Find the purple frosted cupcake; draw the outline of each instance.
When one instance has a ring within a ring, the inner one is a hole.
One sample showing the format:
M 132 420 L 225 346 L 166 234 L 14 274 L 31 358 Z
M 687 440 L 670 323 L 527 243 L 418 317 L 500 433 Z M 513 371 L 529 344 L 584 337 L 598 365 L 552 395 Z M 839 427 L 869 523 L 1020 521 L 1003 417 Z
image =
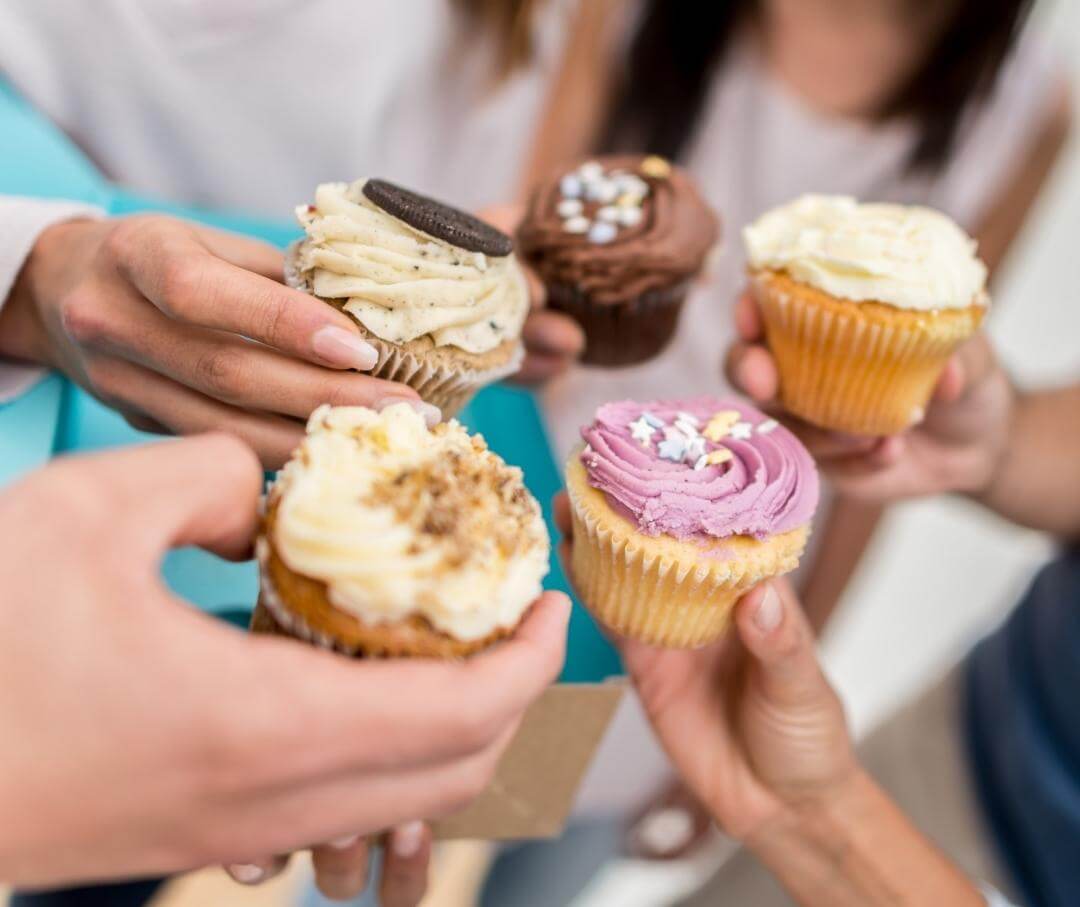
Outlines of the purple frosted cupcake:
M 586 444 L 569 459 L 566 476 L 574 523 L 573 576 L 590 611 L 611 630 L 652 644 L 673 647 L 697 647 L 716 640 L 726 629 L 735 600 L 759 582 L 795 569 L 807 540 L 819 493 L 816 466 L 798 439 L 775 421 L 739 401 L 703 397 L 678 401 L 609 403 L 599 408 L 594 422 L 581 431 Z

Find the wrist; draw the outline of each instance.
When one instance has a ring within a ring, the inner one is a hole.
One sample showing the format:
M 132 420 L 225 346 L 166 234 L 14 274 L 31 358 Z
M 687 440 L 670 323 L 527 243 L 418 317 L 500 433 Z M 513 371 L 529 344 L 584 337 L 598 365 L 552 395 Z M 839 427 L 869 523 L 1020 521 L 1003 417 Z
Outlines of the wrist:
M 993 510 L 993 502 L 1009 470 L 1011 456 L 1013 452 L 1013 441 L 1018 435 L 1024 402 L 1024 398 L 1008 380 L 1005 384 L 1004 411 L 996 437 L 998 441 L 996 447 L 992 445 L 985 455 L 986 466 L 978 482 L 964 491 L 967 497 Z

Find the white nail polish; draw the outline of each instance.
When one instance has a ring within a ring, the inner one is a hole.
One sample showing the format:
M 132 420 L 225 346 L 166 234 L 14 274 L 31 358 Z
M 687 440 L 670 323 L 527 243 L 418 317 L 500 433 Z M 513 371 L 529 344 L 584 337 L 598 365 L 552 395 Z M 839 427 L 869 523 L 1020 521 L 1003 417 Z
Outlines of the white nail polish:
M 334 326 L 325 326 L 316 331 L 312 338 L 312 344 L 315 354 L 329 364 L 338 367 L 366 371 L 372 369 L 378 361 L 378 353 L 374 348 L 356 333 Z
M 766 589 L 753 615 L 753 620 L 759 631 L 765 634 L 773 632 L 780 624 L 783 614 L 781 602 L 777 593 L 770 584 Z
M 332 848 L 338 850 L 347 850 L 356 844 L 360 838 L 360 834 L 351 834 L 342 836 L 331 840 L 327 844 Z
M 396 404 L 405 404 L 410 406 L 420 414 L 430 429 L 442 421 L 442 414 L 440 409 L 433 405 L 417 399 L 405 397 L 385 397 L 377 402 L 374 408 L 379 411 Z
M 395 856 L 405 859 L 413 858 L 419 851 L 423 843 L 424 831 L 424 823 L 420 821 L 413 821 L 398 826 L 393 829 L 391 836 L 391 848 Z
M 267 873 L 265 868 L 256 864 L 230 864 L 227 868 L 228 873 L 236 881 L 243 884 L 252 885 L 261 881 L 265 878 Z

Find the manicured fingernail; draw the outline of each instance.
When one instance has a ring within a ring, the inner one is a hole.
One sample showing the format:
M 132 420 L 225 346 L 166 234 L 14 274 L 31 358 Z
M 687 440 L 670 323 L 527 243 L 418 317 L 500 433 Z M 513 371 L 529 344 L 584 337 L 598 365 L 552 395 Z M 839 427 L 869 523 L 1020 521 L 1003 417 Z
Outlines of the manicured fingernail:
M 412 821 L 393 828 L 391 836 L 391 847 L 395 856 L 405 859 L 413 857 L 418 853 L 422 845 L 424 837 L 424 823 L 420 821 Z
M 256 884 L 262 881 L 266 877 L 267 873 L 266 868 L 256 864 L 230 864 L 227 868 L 229 875 L 236 881 L 243 884 L 250 885 Z
M 374 347 L 361 338 L 358 334 L 335 326 L 325 326 L 316 331 L 311 340 L 315 354 L 329 364 L 338 367 L 366 371 L 372 369 L 378 361 L 378 354 Z
M 390 406 L 403 403 L 409 405 L 421 415 L 429 428 L 436 426 L 442 421 L 442 414 L 439 408 L 431 404 L 414 398 L 389 396 L 381 399 L 375 405 L 375 409 L 380 411 Z
M 754 622 L 759 631 L 765 634 L 773 632 L 780 624 L 782 617 L 782 605 L 778 595 L 774 588 L 770 584 L 766 589 L 753 615 Z
M 356 834 L 346 835 L 336 838 L 328 842 L 329 847 L 338 850 L 347 850 L 356 844 L 361 837 L 357 832 Z

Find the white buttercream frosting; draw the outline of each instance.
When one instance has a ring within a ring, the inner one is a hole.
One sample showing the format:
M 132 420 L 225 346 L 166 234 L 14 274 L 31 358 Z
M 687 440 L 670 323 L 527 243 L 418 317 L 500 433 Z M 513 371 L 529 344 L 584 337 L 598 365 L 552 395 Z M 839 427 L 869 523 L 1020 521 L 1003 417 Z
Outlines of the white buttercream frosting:
M 770 211 L 742 231 L 751 268 L 784 271 L 793 278 L 839 298 L 857 301 L 877 301 L 906 309 L 935 310 L 985 304 L 986 266 L 977 258 L 975 241 L 945 215 L 926 207 L 878 203 L 859 204 L 853 197 L 808 195 Z
M 300 250 L 300 270 L 309 276 L 314 295 L 343 302 L 343 308 L 373 334 L 387 342 L 404 343 L 428 335 L 437 346 L 453 346 L 470 353 L 483 353 L 519 336 L 529 307 L 527 283 L 514 255 L 494 257 L 462 249 L 423 232 L 386 213 L 362 194 L 365 179 L 350 183 L 327 183 L 317 187 L 314 204 L 297 207 L 297 217 L 308 235 Z
M 506 464 L 454 420 L 430 430 L 414 409 L 401 403 L 377 413 L 362 407 L 319 407 L 309 419 L 306 438 L 279 475 L 271 492 L 271 506 L 275 508 L 273 546 L 290 570 L 326 583 L 330 603 L 373 625 L 420 615 L 441 631 L 463 641 L 477 640 L 500 628 L 513 628 L 541 591 L 541 581 L 548 571 L 550 543 L 538 504 L 524 488 L 521 471 Z

